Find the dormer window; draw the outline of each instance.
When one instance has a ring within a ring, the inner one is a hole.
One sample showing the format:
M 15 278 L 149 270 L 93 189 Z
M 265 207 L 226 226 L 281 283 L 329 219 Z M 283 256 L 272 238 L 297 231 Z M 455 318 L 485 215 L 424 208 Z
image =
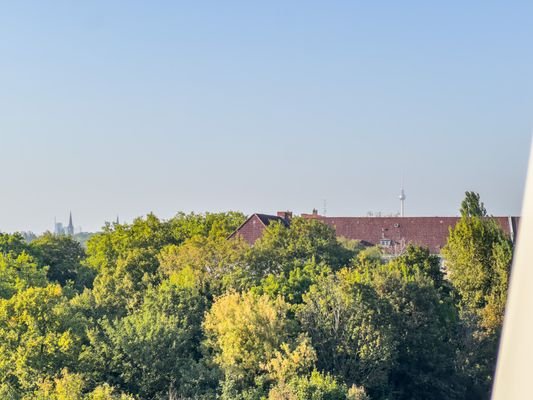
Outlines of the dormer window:
M 392 241 L 389 239 L 380 239 L 380 245 L 384 247 L 390 247 L 392 245 Z

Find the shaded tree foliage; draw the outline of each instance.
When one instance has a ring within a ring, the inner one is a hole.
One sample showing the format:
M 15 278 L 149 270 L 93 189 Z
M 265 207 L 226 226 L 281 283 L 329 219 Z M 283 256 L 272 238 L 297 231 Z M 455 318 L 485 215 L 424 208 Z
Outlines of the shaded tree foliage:
M 85 252 L 80 244 L 69 236 L 63 235 L 53 235 L 50 233 L 46 233 L 31 242 L 30 246 L 31 252 L 39 264 L 48 267 L 47 276 L 50 281 L 59 283 L 63 286 L 70 282 L 81 291 L 84 287 L 91 287 L 94 276 L 93 271 L 81 263 L 85 258 Z
M 329 275 L 318 280 L 303 297 L 303 303 L 296 314 L 305 332 L 310 336 L 318 357 L 317 366 L 319 370 L 330 372 L 341 377 L 347 383 L 366 387 L 382 394 L 386 393 L 388 377 L 394 361 L 396 350 L 393 335 L 388 318 L 390 312 L 388 304 L 380 300 L 373 289 L 359 282 L 358 274 L 347 270 L 343 270 L 334 275 Z
M 432 262 L 432 256 L 428 255 L 426 260 L 421 262 L 419 249 L 411 248 L 406 255 L 374 270 L 366 278 L 369 285 L 374 288 L 379 298 L 387 302 L 391 307 L 389 320 L 395 344 L 395 356 L 393 365 L 389 372 L 389 389 L 395 399 L 426 399 L 431 398 L 460 399 L 464 398 L 463 388 L 460 377 L 455 370 L 455 352 L 458 346 L 458 316 L 452 300 L 436 283 L 442 279 L 436 279 L 434 270 L 427 268 Z M 418 255 L 413 259 L 414 254 Z
M 22 234 L 18 233 L 11 234 L 5 233 L 0 233 L 0 253 L 7 255 L 8 254 L 14 255 L 15 257 L 19 255 L 24 252 L 30 253 L 30 248 L 28 244 L 24 238 Z
M 127 392 L 139 394 L 142 398 L 159 399 L 167 398 L 169 388 L 173 387 L 178 394 L 187 397 L 203 381 L 200 363 L 202 357 L 200 344 L 202 339 L 201 323 L 206 306 L 205 299 L 193 289 L 180 287 L 170 280 L 165 280 L 157 287 L 148 290 L 140 308 L 121 319 L 111 322 L 103 321 L 103 331 L 91 330 L 89 334 L 91 345 L 85 349 L 82 359 L 93 373 L 98 372 L 97 379 L 103 380 L 110 375 L 114 377 L 112 381 Z

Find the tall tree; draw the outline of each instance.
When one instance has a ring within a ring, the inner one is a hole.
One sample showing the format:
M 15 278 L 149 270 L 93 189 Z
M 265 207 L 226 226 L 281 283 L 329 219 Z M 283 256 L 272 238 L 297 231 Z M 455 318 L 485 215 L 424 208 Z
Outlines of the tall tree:
M 494 219 L 487 217 L 483 205 L 479 200 L 479 196 L 468 191 L 462 206 L 462 217 L 456 225 L 450 232 L 447 244 L 442 252 L 445 260 L 445 264 L 451 281 L 460 294 L 463 311 L 474 314 L 478 318 L 480 326 L 489 333 L 495 333 L 501 328 L 513 248 L 511 240 Z
M 508 282 L 513 250 L 512 242 L 495 220 L 487 216 L 484 206 L 477 194 L 468 191 L 461 207 L 461 219 L 450 232 L 447 244 L 442 252 L 450 280 L 460 296 L 459 304 L 462 318 L 465 327 L 464 346 L 459 362 L 471 383 L 469 398 L 486 398 L 490 389 L 492 376 L 496 357 L 498 340 L 502 324 L 507 292 Z
M 479 193 L 470 191 L 465 192 L 465 197 L 461 204 L 460 212 L 462 217 L 487 217 L 487 212 L 483 202 L 481 202 Z

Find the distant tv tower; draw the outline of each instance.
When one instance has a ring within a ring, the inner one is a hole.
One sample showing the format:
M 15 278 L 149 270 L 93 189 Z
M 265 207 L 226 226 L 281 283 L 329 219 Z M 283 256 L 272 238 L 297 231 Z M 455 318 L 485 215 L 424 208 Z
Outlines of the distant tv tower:
M 401 191 L 399 197 L 401 205 L 400 212 L 400 216 L 403 217 L 405 216 L 405 203 L 406 197 L 403 186 L 403 182 L 402 185 Z

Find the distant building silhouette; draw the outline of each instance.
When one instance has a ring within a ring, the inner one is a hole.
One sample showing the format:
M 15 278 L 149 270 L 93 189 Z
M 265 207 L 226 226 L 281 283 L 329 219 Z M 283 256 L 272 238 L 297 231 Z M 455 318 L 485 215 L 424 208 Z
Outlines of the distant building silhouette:
M 62 223 L 60 222 L 55 221 L 54 224 L 54 234 L 59 235 L 63 235 L 65 232 L 64 228 Z
M 66 230 L 68 235 L 72 236 L 73 234 L 74 236 L 74 228 L 72 220 L 72 212 L 70 212 L 69 215 L 69 223 Z
M 73 236 L 74 234 L 74 228 L 72 216 L 72 212 L 70 212 L 69 215 L 69 222 L 67 226 L 65 227 L 62 222 L 57 222 L 54 218 L 54 234 L 57 235 L 66 235 Z

